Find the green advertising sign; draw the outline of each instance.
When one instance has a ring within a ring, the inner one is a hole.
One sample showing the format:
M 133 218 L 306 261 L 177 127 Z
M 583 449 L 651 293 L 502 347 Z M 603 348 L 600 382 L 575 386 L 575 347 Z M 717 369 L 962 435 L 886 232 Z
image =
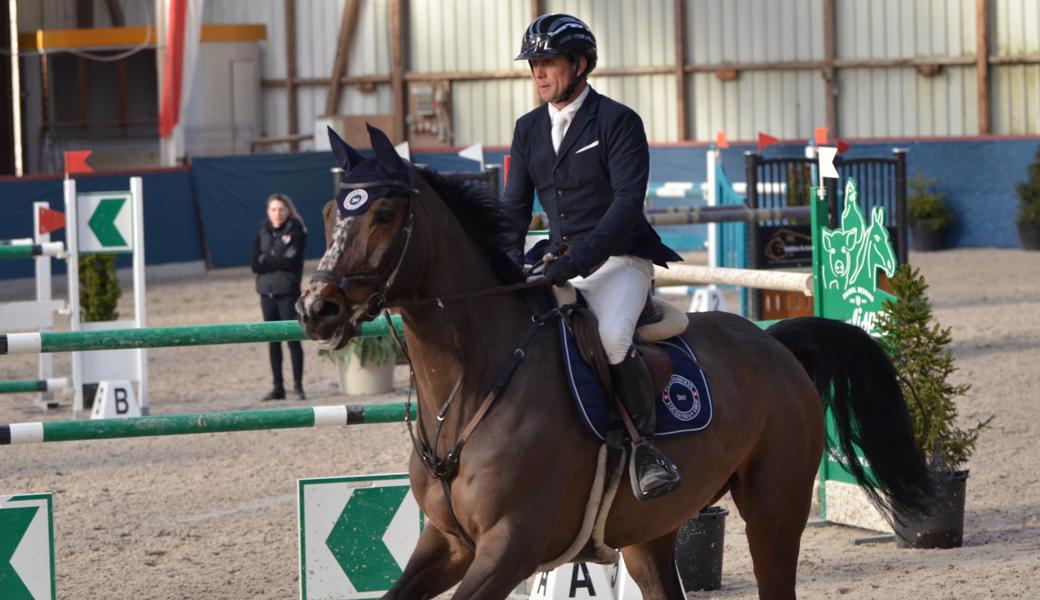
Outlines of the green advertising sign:
M 895 300 L 894 296 L 878 288 L 878 269 L 891 277 L 896 272 L 897 260 L 886 224 L 884 207 L 876 206 L 871 209 L 869 226 L 859 208 L 859 193 L 855 179 L 849 178 L 846 185 L 844 208 L 841 215 L 840 227 L 833 230 L 821 227 L 820 238 L 821 245 L 819 271 L 822 280 L 823 292 L 820 297 L 822 316 L 855 324 L 875 336 L 877 318 L 886 300 Z

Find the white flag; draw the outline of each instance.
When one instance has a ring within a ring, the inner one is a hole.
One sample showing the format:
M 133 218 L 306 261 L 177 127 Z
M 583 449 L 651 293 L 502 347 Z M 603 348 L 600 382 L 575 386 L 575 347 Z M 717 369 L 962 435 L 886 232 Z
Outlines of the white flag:
M 481 172 L 484 172 L 484 155 L 483 148 L 481 143 L 477 143 L 463 149 L 458 154 L 460 157 L 479 162 Z
M 401 143 L 395 146 L 395 149 L 401 158 L 409 162 L 411 161 L 410 156 L 410 149 L 408 140 Z
M 826 147 L 820 146 L 818 150 L 819 161 L 818 162 L 821 181 L 821 187 L 824 178 L 829 178 L 838 179 L 839 175 L 833 163 L 837 153 L 837 148 L 833 147 Z

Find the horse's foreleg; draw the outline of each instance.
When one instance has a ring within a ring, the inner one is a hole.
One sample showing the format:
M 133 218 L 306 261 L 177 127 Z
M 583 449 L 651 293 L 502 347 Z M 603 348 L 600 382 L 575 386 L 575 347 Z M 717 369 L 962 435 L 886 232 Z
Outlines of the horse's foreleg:
M 447 535 L 429 522 L 422 532 L 415 548 L 401 576 L 384 598 L 406 600 L 431 598 L 448 589 L 461 580 L 473 559 L 473 553 L 459 539 Z
M 638 585 L 643 598 L 647 600 L 683 600 L 684 596 L 675 566 L 675 543 L 677 532 L 673 532 L 649 541 L 624 547 L 622 551 L 626 568 L 632 578 Z
M 540 561 L 539 551 L 546 541 L 529 530 L 541 528 L 529 526 L 526 531 L 517 526 L 502 523 L 482 535 L 477 545 L 476 556 L 454 595 L 452 600 L 503 600 L 527 577 L 534 572 Z

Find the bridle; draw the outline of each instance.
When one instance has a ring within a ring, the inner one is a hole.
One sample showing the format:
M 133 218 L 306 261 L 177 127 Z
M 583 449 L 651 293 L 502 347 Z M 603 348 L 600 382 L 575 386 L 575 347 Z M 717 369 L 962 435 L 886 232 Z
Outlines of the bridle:
M 409 365 L 411 387 L 415 387 L 414 368 L 406 347 L 390 321 L 389 308 L 415 308 L 427 305 L 436 306 L 447 321 L 452 341 L 455 346 L 461 368 L 457 380 L 447 398 L 439 407 L 436 414 L 437 426 L 432 446 L 420 412 L 417 418 L 418 436 L 413 428 L 411 417 L 411 388 L 405 408 L 405 419 L 413 446 L 422 463 L 433 476 L 442 482 L 449 512 L 463 540 L 473 550 L 475 545 L 453 510 L 450 483 L 457 473 L 461 451 L 467 440 L 504 390 L 527 353 L 528 348 L 538 330 L 547 322 L 559 316 L 561 309 L 555 308 L 540 314 L 531 306 L 531 321 L 524 336 L 513 352 L 509 360 L 448 453 L 442 458 L 437 455 L 437 449 L 447 413 L 461 389 L 466 371 L 464 357 L 454 325 L 447 313 L 446 304 L 456 301 L 494 295 L 500 295 L 550 285 L 552 281 L 544 277 L 524 282 L 456 294 L 389 302 L 387 296 L 406 260 L 414 232 L 414 201 L 419 193 L 418 188 L 398 180 L 380 180 L 360 183 L 341 183 L 339 188 L 349 190 L 378 187 L 392 187 L 408 195 L 408 215 L 405 222 L 403 240 L 397 243 L 400 247 L 391 269 L 384 275 L 365 275 L 341 276 L 330 270 L 317 270 L 311 278 L 337 288 L 346 296 L 351 286 L 357 284 L 376 284 L 377 288 L 366 300 L 364 320 L 371 320 L 383 313 L 393 337 Z
M 403 229 L 404 233 L 403 241 L 397 243 L 400 247 L 394 266 L 386 275 L 365 275 L 341 276 L 330 270 L 316 270 L 312 276 L 312 280 L 320 281 L 339 289 L 347 299 L 351 284 L 376 284 L 377 288 L 365 301 L 366 311 L 364 320 L 374 319 L 387 307 L 386 296 L 393 284 L 407 255 L 412 240 L 414 229 L 414 211 L 413 200 L 419 193 L 418 188 L 398 180 L 390 179 L 356 183 L 339 183 L 339 190 L 352 190 L 368 188 L 387 187 L 402 191 L 408 199 L 408 214 Z M 402 240 L 399 235 L 396 240 Z

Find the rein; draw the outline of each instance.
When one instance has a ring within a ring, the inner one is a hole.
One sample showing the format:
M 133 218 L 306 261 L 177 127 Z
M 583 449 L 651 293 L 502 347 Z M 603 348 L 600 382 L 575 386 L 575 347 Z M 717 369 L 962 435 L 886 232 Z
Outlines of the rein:
M 391 180 L 356 184 L 341 183 L 340 188 L 355 189 L 380 185 L 400 188 L 409 198 L 407 219 L 403 228 L 403 241 L 396 242 L 400 249 L 388 274 L 341 276 L 330 270 L 317 270 L 311 278 L 334 286 L 346 296 L 351 286 L 357 284 L 374 284 L 378 287 L 365 301 L 365 317 L 372 319 L 383 313 L 395 342 L 408 363 L 410 372 L 410 387 L 408 399 L 405 404 L 405 419 L 414 450 L 427 470 L 442 483 L 448 510 L 460 535 L 470 549 L 475 551 L 475 542 L 465 529 L 454 511 L 450 486 L 458 471 L 461 452 L 466 443 L 502 393 L 527 354 L 527 350 L 538 330 L 548 321 L 561 316 L 558 307 L 540 315 L 532 306 L 531 323 L 486 395 L 455 441 L 450 451 L 443 458 L 437 455 L 437 449 L 448 412 L 461 390 L 466 374 L 465 360 L 455 327 L 446 311 L 446 304 L 463 300 L 513 293 L 552 285 L 551 279 L 542 277 L 529 281 L 472 291 L 425 298 L 388 302 L 387 297 L 407 257 L 415 228 L 414 197 L 420 193 L 414 186 Z M 432 445 L 420 411 L 417 416 L 418 432 L 413 427 L 411 417 L 411 390 L 416 388 L 413 363 L 403 341 L 390 321 L 389 308 L 418 308 L 432 305 L 440 309 L 447 323 L 460 365 L 460 373 L 445 401 L 438 407 L 436 415 L 437 425 Z

